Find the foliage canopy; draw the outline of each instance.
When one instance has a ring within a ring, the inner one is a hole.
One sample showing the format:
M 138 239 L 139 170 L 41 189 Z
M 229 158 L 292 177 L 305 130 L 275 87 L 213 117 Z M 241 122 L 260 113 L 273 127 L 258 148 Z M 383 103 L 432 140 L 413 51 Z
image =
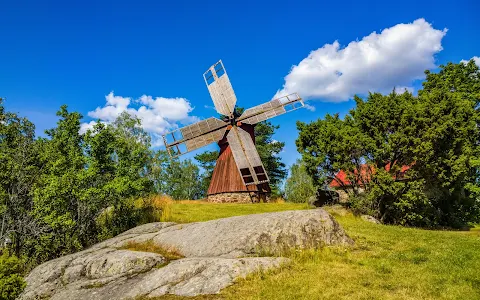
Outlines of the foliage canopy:
M 472 62 L 441 66 L 438 73 L 426 72 L 427 77 L 417 97 L 408 92 L 400 93 L 394 91 L 388 95 L 372 93 L 365 100 L 355 96 L 356 107 L 342 119 L 337 115 L 326 115 L 325 119 L 306 124 L 301 122 L 297 123 L 300 134 L 296 143 L 306 165 L 307 170 L 317 185 L 324 186 L 335 179 L 335 175 L 341 170 L 345 171 L 351 184 L 348 189 L 352 195 L 351 206 L 364 213 L 373 214 L 384 222 L 420 226 L 451 226 L 458 227 L 480 220 L 480 152 L 480 125 L 479 103 L 480 99 L 480 75 L 478 67 Z M 400 180 L 402 166 L 410 167 L 405 174 L 405 180 Z

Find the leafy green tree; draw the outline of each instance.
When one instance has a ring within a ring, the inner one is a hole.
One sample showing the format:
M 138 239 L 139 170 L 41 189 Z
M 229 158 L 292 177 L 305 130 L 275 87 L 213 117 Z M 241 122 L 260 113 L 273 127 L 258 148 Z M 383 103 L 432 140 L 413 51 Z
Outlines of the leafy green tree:
M 42 228 L 31 215 L 33 205 L 32 192 L 35 184 L 38 178 L 41 167 L 38 161 L 38 146 L 34 139 L 34 125 L 28 119 L 19 117 L 17 114 L 5 111 L 3 101 L 0 97 L 0 170 L 0 211 L 1 215 L 0 226 L 0 242 L 4 243 L 7 239 L 11 241 L 9 245 L 18 256 L 21 250 L 28 241 L 36 238 L 42 232 Z
M 426 192 L 436 211 L 436 219 L 441 224 L 452 224 L 459 227 L 470 221 L 480 218 L 480 130 L 480 113 L 479 109 L 480 97 L 480 73 L 478 67 L 473 60 L 467 63 L 441 65 L 438 73 L 426 72 L 427 78 L 423 85 L 424 89 L 418 92 L 421 104 L 422 118 L 418 121 L 422 138 L 418 140 L 418 145 L 412 155 L 418 158 L 414 167 L 417 176 L 425 179 L 428 188 Z
M 206 151 L 204 152 L 195 156 L 195 160 L 200 164 L 200 166 L 203 170 L 201 183 L 201 187 L 204 195 L 205 196 L 209 187 L 217 159 L 219 155 L 219 151 Z
M 34 125 L 26 119 L 6 111 L 0 98 L 0 166 L 2 170 L 0 177 L 0 242 L 7 245 L 18 257 L 25 256 L 31 258 L 26 269 L 32 267 L 37 263 L 79 250 L 96 242 L 100 239 L 112 236 L 139 224 L 142 219 L 141 210 L 134 206 L 134 198 L 148 195 L 154 191 L 155 156 L 150 148 L 150 137 L 142 128 L 139 119 L 126 113 L 120 115 L 113 124 L 107 125 L 99 122 L 90 130 L 83 134 L 79 133 L 81 115 L 75 112 L 69 112 L 66 106 L 62 106 L 58 112 L 59 120 L 56 127 L 46 131 L 48 138 L 35 139 Z M 198 186 L 198 167 L 183 163 L 183 182 L 189 182 L 191 186 L 182 185 L 178 188 L 188 197 L 198 197 L 198 193 L 190 188 L 192 185 Z
M 91 237 L 87 235 L 93 225 L 92 216 L 88 208 L 88 203 L 82 201 L 83 186 L 82 181 L 85 171 L 85 158 L 83 150 L 83 135 L 79 134 L 81 114 L 75 112 L 71 113 L 64 104 L 56 114 L 61 118 L 57 123 L 57 127 L 46 131 L 50 139 L 41 140 L 40 160 L 43 165 L 44 170 L 34 196 L 34 209 L 36 218 L 48 227 L 48 231 L 42 234 L 35 245 L 34 251 L 38 261 L 46 260 L 81 249 Z
M 338 171 L 344 170 L 353 186 L 351 190 L 353 197 L 352 204 L 354 208 L 374 215 L 386 223 L 395 223 L 419 226 L 462 226 L 479 218 L 479 140 L 479 69 L 471 62 L 467 64 L 450 64 L 441 67 L 440 73 L 435 74 L 428 72 L 424 87 L 417 98 L 409 93 L 397 94 L 394 90 L 390 95 L 370 94 L 366 101 L 355 97 L 357 105 L 342 121 L 337 114 L 308 124 L 298 123 L 299 135 L 297 146 L 305 161 L 307 170 L 318 186 L 330 182 Z M 394 180 L 401 176 L 401 166 L 410 166 L 404 181 Z
M 205 193 L 202 184 L 206 174 L 200 174 L 200 168 L 189 159 L 180 161 L 178 158 L 171 158 L 165 150 L 159 150 L 153 154 L 153 157 L 150 177 L 155 187 L 155 192 L 159 194 L 166 194 L 177 200 L 186 199 L 199 199 L 204 197 Z
M 301 160 L 297 160 L 297 162 L 292 165 L 290 169 L 290 176 L 286 179 L 285 188 L 285 196 L 288 202 L 303 203 L 308 202 L 308 199 L 316 194 L 316 189 L 313 183 L 313 181 L 309 174 L 307 173 L 305 165 Z
M 129 197 L 134 195 L 139 196 L 153 192 L 153 184 L 149 177 L 152 157 L 150 136 L 145 131 L 142 127 L 140 119 L 125 112 L 124 112 L 113 122 L 112 126 L 116 141 L 115 148 L 116 176 L 112 183 L 116 185 L 116 189 L 124 197 Z
M 115 151 L 116 139 L 112 127 L 98 122 L 92 129 L 87 131 L 84 136 L 84 143 L 86 167 L 80 179 L 80 183 L 83 187 L 80 197 L 81 201 L 85 204 L 85 210 L 84 214 L 89 214 L 91 222 L 88 232 L 81 233 L 88 234 L 94 240 L 93 236 L 99 231 L 97 219 L 109 207 L 113 207 L 121 201 L 122 197 L 111 183 L 115 178 L 116 174 Z M 109 237 L 107 233 L 105 237 Z
M 297 122 L 297 127 L 299 130 L 299 137 L 296 142 L 298 150 L 302 155 L 302 159 L 305 164 L 305 168 L 311 176 L 316 186 L 323 187 L 335 178 L 335 174 L 342 169 L 348 171 L 349 179 L 355 184 L 353 190 L 354 194 L 358 194 L 359 189 L 357 177 L 355 170 L 360 168 L 366 154 L 364 136 L 354 124 L 354 119 L 350 116 L 346 115 L 345 120 L 341 120 L 337 114 L 333 116 L 327 114 L 324 120 L 318 120 L 309 124 Z
M 156 194 L 167 194 L 168 184 L 167 179 L 168 175 L 167 173 L 167 169 L 171 161 L 171 159 L 166 150 L 159 150 L 152 153 L 152 157 L 149 175 L 148 176 L 153 184 L 153 187 Z
M 21 293 L 26 286 L 26 284 L 21 275 L 23 270 L 22 261 L 13 255 L 9 255 L 7 251 L 3 251 L 2 255 L 0 257 L 0 300 L 12 300 L 17 298 Z
M 205 195 L 201 185 L 202 176 L 201 176 L 199 167 L 190 160 L 189 159 L 181 161 L 177 159 L 172 159 L 168 165 L 166 171 L 166 187 L 165 194 L 170 195 L 173 199 L 177 200 L 188 199 L 186 200 L 195 199 L 200 199 Z
M 151 179 L 153 154 L 150 148 L 150 137 L 142 128 L 140 120 L 136 117 L 124 112 L 110 125 L 105 125 L 98 122 L 93 131 L 86 132 L 85 141 L 86 156 L 88 164 L 83 184 L 85 185 L 83 196 L 86 202 L 90 203 L 93 212 L 95 212 L 94 221 L 102 216 L 101 228 L 97 228 L 101 239 L 111 237 L 137 225 L 142 218 L 141 213 L 134 205 L 132 198 L 146 196 L 154 191 L 154 185 Z
M 100 238 L 110 237 L 136 225 L 139 219 L 131 198 L 147 195 L 153 191 L 153 184 L 150 177 L 152 154 L 150 148 L 150 136 L 142 129 L 139 119 L 131 116 L 127 113 L 121 114 L 110 126 L 99 122 L 83 135 L 79 133 L 81 114 L 68 112 L 66 106 L 62 106 L 58 114 L 60 118 L 56 128 L 46 131 L 50 139 L 39 140 L 42 146 L 40 160 L 44 166 L 43 174 L 35 191 L 35 217 L 49 229 L 41 235 L 35 245 L 34 252 L 39 262 L 78 250 L 95 242 Z M 99 226 L 98 219 L 103 213 L 105 221 Z M 109 213 L 104 213 L 108 209 Z

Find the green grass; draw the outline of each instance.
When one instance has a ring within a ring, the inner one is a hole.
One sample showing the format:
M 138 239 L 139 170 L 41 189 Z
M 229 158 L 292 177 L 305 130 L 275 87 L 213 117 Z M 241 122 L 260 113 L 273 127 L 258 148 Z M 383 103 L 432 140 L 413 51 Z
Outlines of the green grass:
M 341 215 L 336 211 L 332 211 L 336 218 L 357 244 L 351 248 L 332 247 L 315 250 L 294 251 L 288 255 L 293 260 L 292 264 L 271 272 L 254 274 L 237 282 L 217 295 L 197 297 L 192 299 L 378 299 L 480 299 L 480 231 L 478 227 L 469 232 L 455 231 L 436 231 L 371 224 L 349 214 Z M 184 202 L 173 204 L 170 218 L 178 222 L 199 221 L 243 214 L 306 208 L 302 204 L 213 204 Z M 183 299 L 180 297 L 168 296 L 159 299 Z
M 204 221 L 234 216 L 280 211 L 292 210 L 307 209 L 308 205 L 304 204 L 286 203 L 269 203 L 247 204 L 223 204 L 209 203 L 201 201 L 190 201 L 175 201 L 171 204 L 170 211 L 170 216 L 164 220 L 180 223 L 186 223 Z

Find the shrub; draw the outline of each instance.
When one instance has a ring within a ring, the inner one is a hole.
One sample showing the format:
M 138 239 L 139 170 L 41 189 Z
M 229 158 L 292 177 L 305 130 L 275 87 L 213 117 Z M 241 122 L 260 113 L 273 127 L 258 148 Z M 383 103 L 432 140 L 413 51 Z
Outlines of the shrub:
M 270 201 L 270 203 L 273 203 L 282 204 L 286 202 L 284 198 L 280 197 L 272 197 Z
M 142 211 L 142 223 L 147 223 L 160 221 L 164 222 L 170 219 L 171 215 L 171 207 L 174 201 L 170 196 L 166 195 L 154 195 L 148 197 L 137 199 L 135 202 L 135 206 Z
M 0 299 L 3 300 L 15 299 L 22 292 L 26 285 L 26 284 L 21 275 L 22 271 L 22 261 L 13 255 L 9 255 L 7 251 L 3 251 L 3 253 L 0 257 Z
M 171 217 L 171 207 L 174 201 L 171 197 L 164 195 L 152 195 L 127 202 L 115 207 L 109 207 L 102 212 L 97 219 L 97 224 L 99 228 L 99 240 L 107 239 L 117 235 L 133 227 L 148 223 L 168 221 Z

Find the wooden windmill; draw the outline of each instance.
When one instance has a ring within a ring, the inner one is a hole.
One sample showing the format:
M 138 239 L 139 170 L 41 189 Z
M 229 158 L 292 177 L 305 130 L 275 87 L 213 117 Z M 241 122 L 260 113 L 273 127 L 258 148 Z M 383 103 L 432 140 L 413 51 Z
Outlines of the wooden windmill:
M 163 136 L 167 151 L 172 157 L 181 155 L 215 142 L 220 145 L 220 154 L 215 166 L 208 192 L 208 201 L 215 202 L 249 202 L 268 201 L 270 190 L 268 183 L 269 179 L 254 143 L 254 126 L 258 123 L 304 106 L 302 99 L 296 93 L 285 96 L 248 109 L 240 115 L 236 112 L 235 107 L 237 99 L 221 59 L 209 68 L 204 74 L 204 78 L 217 112 L 222 115 L 222 119 L 212 117 L 168 133 Z

